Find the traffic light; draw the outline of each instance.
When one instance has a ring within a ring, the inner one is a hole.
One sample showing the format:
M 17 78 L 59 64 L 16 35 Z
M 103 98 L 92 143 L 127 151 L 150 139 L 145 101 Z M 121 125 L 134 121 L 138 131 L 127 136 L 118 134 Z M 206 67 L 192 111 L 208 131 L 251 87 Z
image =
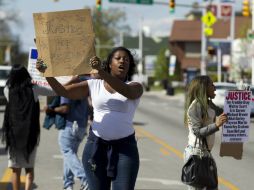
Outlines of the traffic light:
M 98 11 L 101 11 L 102 7 L 102 0 L 96 0 L 96 7 Z
M 169 11 L 170 13 L 174 13 L 175 11 L 175 0 L 169 0 Z
M 243 0 L 242 5 L 242 15 L 246 17 L 249 17 L 250 15 L 250 4 L 249 0 Z
M 215 56 L 217 52 L 216 53 L 216 49 L 212 46 L 208 46 L 207 49 L 207 54 L 210 56 Z

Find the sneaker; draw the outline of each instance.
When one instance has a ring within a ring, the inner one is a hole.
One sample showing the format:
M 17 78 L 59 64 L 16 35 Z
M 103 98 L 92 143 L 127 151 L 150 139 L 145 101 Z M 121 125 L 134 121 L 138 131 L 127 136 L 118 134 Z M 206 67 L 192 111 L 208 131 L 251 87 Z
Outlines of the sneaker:
M 87 181 L 86 181 L 81 185 L 80 190 L 89 190 Z
M 68 187 L 63 190 L 73 190 L 73 187 L 72 186 L 68 186 Z

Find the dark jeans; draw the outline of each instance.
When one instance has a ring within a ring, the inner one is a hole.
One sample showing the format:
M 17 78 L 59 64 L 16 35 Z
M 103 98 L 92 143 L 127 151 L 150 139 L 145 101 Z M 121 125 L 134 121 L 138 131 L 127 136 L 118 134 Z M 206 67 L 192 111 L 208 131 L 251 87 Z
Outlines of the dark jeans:
M 111 178 L 107 176 L 107 154 L 106 150 L 100 151 L 100 162 L 96 163 L 96 167 L 95 172 L 89 162 L 92 155 L 94 140 L 88 139 L 83 152 L 83 156 L 82 160 L 86 175 L 89 186 L 89 189 L 94 190 L 109 190 L 112 182 L 112 190 L 134 190 L 136 180 L 139 168 L 139 155 L 137 147 L 137 143 L 135 140 L 122 143 L 118 145 L 117 152 L 117 158 L 118 156 L 116 167 L 116 178 Z

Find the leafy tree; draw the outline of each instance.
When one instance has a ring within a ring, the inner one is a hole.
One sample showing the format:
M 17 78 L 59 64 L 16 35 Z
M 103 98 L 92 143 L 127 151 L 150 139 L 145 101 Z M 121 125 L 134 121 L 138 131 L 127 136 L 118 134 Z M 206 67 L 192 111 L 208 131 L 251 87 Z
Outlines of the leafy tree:
M 162 48 L 159 52 L 157 56 L 157 60 L 155 63 L 155 79 L 161 81 L 162 83 L 162 85 L 165 89 L 170 83 L 170 81 L 177 80 L 175 81 L 180 81 L 182 80 L 181 75 L 181 69 L 179 64 L 176 64 L 174 75 L 170 76 L 169 75 L 169 58 L 165 56 L 165 50 L 166 52 L 167 48 Z
M 17 12 L 13 10 L 8 10 L 7 6 L 10 2 L 6 1 L 8 0 L 0 0 L 0 41 L 1 45 L 0 50 L 0 63 L 2 63 L 4 62 L 5 50 L 6 46 L 7 46 L 11 44 L 13 50 L 14 47 L 15 51 L 12 51 L 12 58 L 16 56 L 19 52 L 19 50 L 17 38 L 14 37 L 11 30 L 10 24 L 11 22 L 20 25 L 18 26 L 22 26 L 22 24 L 17 15 Z
M 165 54 L 166 48 L 162 48 L 159 52 L 157 56 L 157 59 L 155 63 L 155 77 L 156 79 L 161 81 L 166 80 L 168 81 L 168 58 L 165 57 Z
M 102 10 L 100 11 L 95 8 L 93 10 L 93 20 L 95 35 L 96 35 L 97 55 L 99 56 L 103 59 L 105 59 L 109 52 L 117 41 L 120 39 L 120 32 L 130 32 L 130 27 L 126 24 L 125 20 L 126 20 L 126 13 L 116 8 L 111 8 L 107 10 Z
M 20 21 L 16 11 L 14 10 L 7 10 L 6 5 L 7 7 L 7 0 L 0 0 L 0 39 L 7 38 L 9 38 L 9 40 L 12 36 L 10 25 L 11 21 L 12 22 L 19 25 L 20 26 L 22 26 L 22 22 Z

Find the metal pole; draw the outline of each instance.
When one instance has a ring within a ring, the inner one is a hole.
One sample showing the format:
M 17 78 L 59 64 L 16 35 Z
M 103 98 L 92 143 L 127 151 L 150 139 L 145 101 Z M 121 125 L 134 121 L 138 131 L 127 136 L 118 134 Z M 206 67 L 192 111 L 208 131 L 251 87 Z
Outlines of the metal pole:
M 202 26 L 201 33 L 201 60 L 200 71 L 201 75 L 206 75 L 206 45 L 207 47 L 206 42 L 206 38 L 204 32 L 205 26 L 203 22 L 201 22 L 201 28 Z M 204 8 L 202 11 L 202 15 L 204 16 L 206 12 L 206 11 Z
M 217 76 L 218 82 L 221 82 L 221 67 L 222 63 L 221 62 L 221 49 L 220 45 L 218 45 L 217 52 L 217 63 L 218 61 L 217 68 Z
M 120 33 L 120 40 L 119 44 L 120 46 L 124 46 L 124 32 L 122 30 Z
M 12 49 L 11 45 L 7 45 L 6 50 L 5 48 L 5 52 L 4 63 L 8 65 L 11 65 L 11 47 Z
M 232 9 L 232 13 L 230 23 L 231 21 L 230 26 L 230 49 L 231 57 L 230 55 L 231 64 L 232 66 L 233 62 L 233 52 L 234 54 L 233 49 L 233 44 L 235 37 L 235 7 L 234 3 L 231 3 Z
M 254 85 L 254 58 L 252 55 L 251 59 L 252 71 L 252 77 L 251 84 Z M 254 0 L 252 2 L 252 34 L 254 31 Z M 254 45 L 254 39 L 252 39 L 252 45 Z
M 143 19 L 141 15 L 140 19 L 139 34 L 139 48 L 140 54 L 139 65 L 140 71 L 139 69 L 139 74 L 143 74 L 144 73 L 143 60 Z
M 100 47 L 101 49 L 100 39 L 99 38 L 95 38 L 96 44 L 95 46 L 96 50 L 96 54 L 99 58 L 100 56 Z

